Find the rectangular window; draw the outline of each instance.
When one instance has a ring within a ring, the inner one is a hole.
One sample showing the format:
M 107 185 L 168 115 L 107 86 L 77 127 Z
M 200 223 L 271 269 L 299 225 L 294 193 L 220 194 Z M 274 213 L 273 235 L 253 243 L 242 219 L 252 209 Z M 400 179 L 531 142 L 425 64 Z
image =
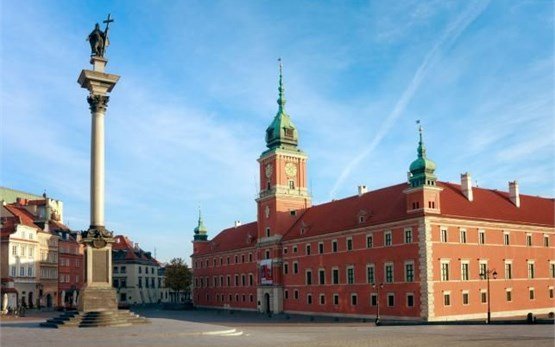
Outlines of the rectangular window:
M 310 255 L 311 253 L 311 245 L 309 244 L 307 244 L 305 249 L 306 251 L 306 255 Z
M 323 254 L 324 252 L 324 244 L 323 242 L 319 242 L 318 247 L 319 254 Z
M 346 241 L 346 245 L 347 251 L 351 251 L 353 248 L 353 242 L 352 238 L 347 238 Z
M 14 245 L 12 247 L 12 254 L 13 256 L 17 256 L 17 247 L 18 246 Z
M 411 261 L 411 263 L 406 263 L 405 266 L 405 281 L 408 282 L 413 282 L 414 280 L 414 265 Z
M 324 269 L 320 269 L 319 272 L 319 283 L 320 285 L 324 285 L 325 283 L 325 271 Z
M 442 228 L 440 231 L 441 238 L 441 242 L 445 242 L 444 243 L 448 242 L 448 232 L 447 228 Z
M 296 274 L 298 273 L 298 262 L 294 262 L 293 265 L 293 273 Z
M 551 278 L 555 278 L 555 263 L 550 263 L 550 268 Z
M 549 298 L 552 299 L 553 299 L 554 295 L 554 290 L 551 286 L 549 289 Z
M 388 293 L 387 296 L 387 305 L 388 307 L 392 307 L 395 306 L 395 295 L 392 293 Z
M 512 300 L 512 291 L 511 289 L 507 289 L 506 292 L 506 301 L 511 302 Z
M 354 284 L 354 267 L 348 267 L 347 270 L 347 284 Z
M 20 268 L 20 276 L 25 276 L 25 269 L 22 265 Z
M 485 244 L 485 231 L 483 230 L 479 230 L 478 234 L 479 238 L 479 244 Z
M 467 233 L 465 229 L 461 229 L 460 232 L 460 243 L 465 243 L 463 244 L 467 243 Z
M 549 247 L 549 237 L 548 235 L 544 235 L 543 237 L 544 241 L 544 247 Z
M 510 233 L 508 232 L 504 232 L 504 245 L 510 245 Z
M 284 290 L 284 299 L 288 299 L 288 290 Z
M 306 273 L 306 285 L 312 285 L 312 274 L 311 270 L 307 270 Z
M 355 294 L 351 294 L 351 304 L 352 306 L 356 306 L 357 304 L 357 295 Z
M 319 302 L 320 300 L 320 305 L 325 305 L 325 296 L 324 294 L 320 294 L 319 299 L 320 299 Z
M 299 296 L 299 294 L 298 290 L 295 290 L 294 293 L 294 298 L 298 300 Z
M 254 279 L 253 274 L 249 274 L 249 285 L 252 286 L 253 286 Z
M 441 265 L 441 281 L 449 281 L 449 263 L 447 262 L 442 262 Z
M 505 262 L 505 279 L 512 279 L 512 263 L 508 262 Z
M 297 245 L 293 246 L 293 253 L 297 253 L 297 246 L 295 246 Z
M 407 297 L 407 307 L 414 307 L 414 295 L 412 294 L 407 294 L 406 299 Z
M 235 282 L 234 280 L 235 286 L 239 286 L 239 276 L 236 274 L 234 278 L 235 278 Z
M 534 288 L 530 288 L 529 291 L 529 298 L 530 300 L 534 300 L 535 298 L 535 292 Z
M 480 261 L 479 266 L 479 276 L 483 278 L 486 278 L 483 276 L 485 276 L 487 269 L 487 261 Z
M 451 305 L 450 298 L 450 293 L 444 293 L 444 306 L 449 306 Z
M 309 294 L 307 296 L 307 304 L 312 304 L 312 296 L 313 295 Z
M 333 301 L 334 305 L 339 305 L 339 295 L 337 294 L 333 294 Z
M 334 268 L 333 270 L 332 268 L 332 283 L 335 284 L 339 284 L 339 270 L 338 268 Z
M 394 280 L 393 275 L 393 264 L 391 263 L 386 263 L 385 266 L 385 282 L 388 283 L 393 283 Z
M 482 291 L 480 292 L 481 296 L 481 303 L 487 303 L 487 295 L 486 291 Z
M 375 283 L 375 265 L 373 264 L 369 264 L 371 265 L 367 265 L 367 283 L 369 283 L 371 284 Z
M 531 234 L 527 234 L 526 237 L 526 245 L 528 246 L 532 246 L 532 236 Z
M 412 243 L 412 229 L 405 229 L 405 243 Z
M 469 263 L 461 263 L 461 280 L 466 281 L 470 280 L 469 279 Z
M 367 235 L 366 240 L 367 248 L 372 248 L 373 246 L 373 235 Z
M 529 262 L 528 265 L 528 278 L 530 279 L 534 279 L 535 277 L 535 267 L 533 262 Z
M 284 274 L 288 274 L 288 263 L 284 263 L 283 266 L 283 270 Z
M 462 301 L 463 305 L 468 305 L 469 303 L 469 293 L 467 292 L 463 292 L 462 295 Z
M 386 231 L 384 234 L 384 246 L 391 246 L 392 244 L 392 235 L 391 231 Z
M 371 295 L 370 302 L 371 306 L 377 306 L 377 295 L 378 294 L 374 293 L 372 294 Z
M 333 240 L 332 243 L 332 252 L 338 252 L 338 247 L 337 240 Z

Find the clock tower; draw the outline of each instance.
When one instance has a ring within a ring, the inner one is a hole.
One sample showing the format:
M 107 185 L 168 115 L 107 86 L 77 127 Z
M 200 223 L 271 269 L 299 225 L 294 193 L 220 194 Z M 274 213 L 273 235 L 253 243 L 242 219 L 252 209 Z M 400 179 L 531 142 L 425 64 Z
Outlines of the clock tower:
M 262 153 L 258 160 L 260 167 L 260 191 L 257 199 L 258 209 L 258 239 L 262 240 L 270 238 L 279 240 L 298 218 L 306 208 L 310 207 L 311 201 L 307 188 L 307 179 L 306 167 L 307 155 L 298 148 L 298 132 L 290 117 L 286 112 L 282 70 L 282 65 L 280 61 L 278 109 L 277 113 L 272 122 L 267 129 L 265 138 L 268 149 Z

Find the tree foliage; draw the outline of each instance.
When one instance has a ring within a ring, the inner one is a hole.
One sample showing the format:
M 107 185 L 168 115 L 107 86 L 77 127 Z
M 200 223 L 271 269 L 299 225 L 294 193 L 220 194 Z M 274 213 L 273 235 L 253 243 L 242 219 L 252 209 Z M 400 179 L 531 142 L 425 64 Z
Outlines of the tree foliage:
M 170 262 L 165 268 L 165 279 L 166 287 L 170 288 L 171 290 L 179 292 L 184 291 L 188 291 L 191 284 L 192 274 L 188 266 L 182 258 L 173 258 Z

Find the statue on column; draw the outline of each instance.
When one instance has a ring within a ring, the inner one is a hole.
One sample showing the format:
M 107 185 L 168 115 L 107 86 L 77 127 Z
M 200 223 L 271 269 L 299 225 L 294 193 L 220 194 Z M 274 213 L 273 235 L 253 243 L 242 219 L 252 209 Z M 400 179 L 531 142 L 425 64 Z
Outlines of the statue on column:
M 106 27 L 104 31 L 100 30 L 100 27 L 98 23 L 95 24 L 95 27 L 92 32 L 88 35 L 87 41 L 89 41 L 91 49 L 91 56 L 104 57 L 105 51 L 109 44 L 108 34 L 109 28 L 109 24 L 114 21 L 109 14 L 107 19 L 102 22 L 106 23 Z

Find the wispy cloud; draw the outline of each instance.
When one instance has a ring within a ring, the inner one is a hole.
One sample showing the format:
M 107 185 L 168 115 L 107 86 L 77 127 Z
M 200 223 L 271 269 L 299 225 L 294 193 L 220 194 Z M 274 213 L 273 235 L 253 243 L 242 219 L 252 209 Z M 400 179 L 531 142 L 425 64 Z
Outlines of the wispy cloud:
M 395 122 L 402 114 L 418 89 L 422 81 L 440 58 L 441 49 L 446 49 L 453 44 L 462 33 L 485 9 L 489 2 L 487 1 L 480 1 L 472 4 L 468 9 L 452 22 L 442 34 L 429 51 L 416 71 L 407 87 L 404 91 L 391 112 L 382 123 L 378 131 L 366 149 L 357 155 L 343 170 L 337 179 L 330 192 L 330 198 L 334 198 L 338 189 L 339 189 L 345 180 L 362 160 L 370 154 L 388 133 Z

